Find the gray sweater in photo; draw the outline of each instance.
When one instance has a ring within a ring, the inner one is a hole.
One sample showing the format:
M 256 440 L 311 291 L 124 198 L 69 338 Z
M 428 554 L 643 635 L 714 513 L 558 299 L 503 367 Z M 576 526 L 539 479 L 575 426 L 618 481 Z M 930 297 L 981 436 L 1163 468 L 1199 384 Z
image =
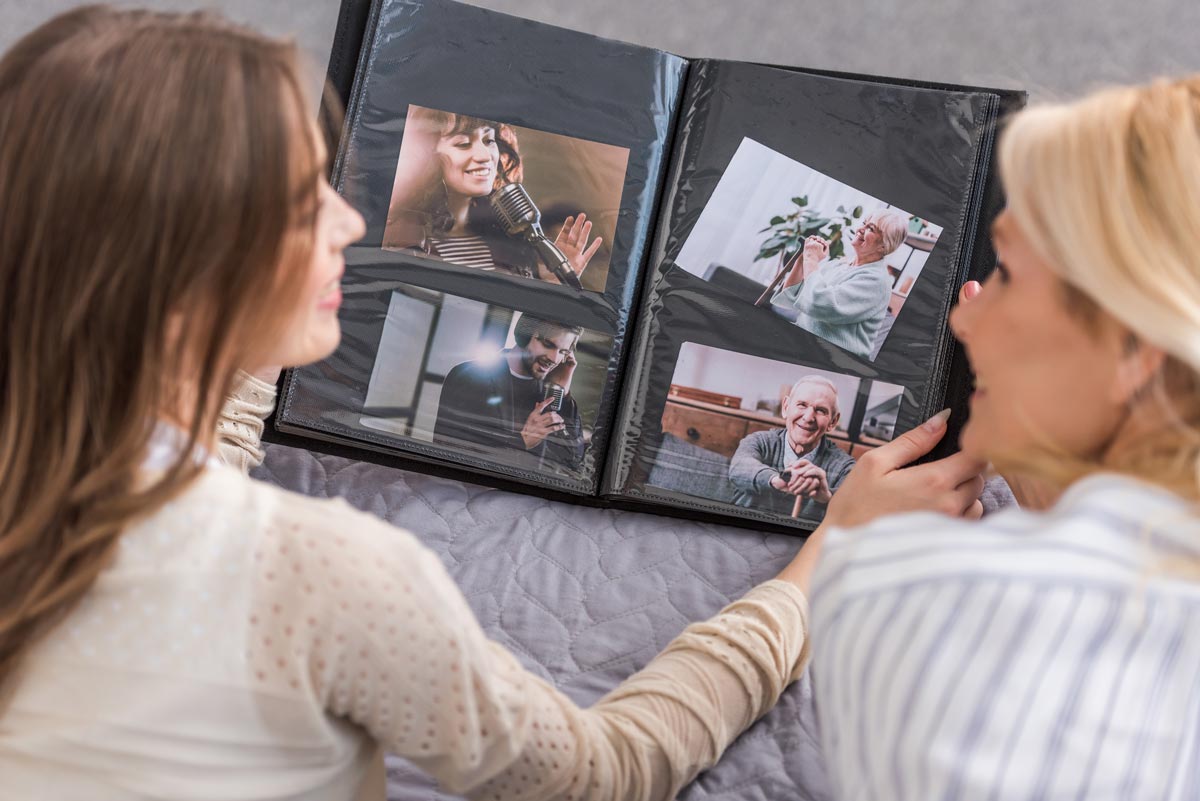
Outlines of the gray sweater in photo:
M 791 516 L 795 497 L 770 487 L 770 480 L 784 469 L 794 456 L 786 440 L 786 428 L 753 433 L 742 439 L 730 463 L 729 478 L 735 488 L 734 503 L 742 507 Z M 827 437 L 823 437 L 817 447 L 806 457 L 808 461 L 825 471 L 830 490 L 835 492 L 855 464 L 855 460 L 835 445 Z M 811 499 L 805 499 L 800 510 L 800 517 L 818 520 L 823 518 L 826 506 Z

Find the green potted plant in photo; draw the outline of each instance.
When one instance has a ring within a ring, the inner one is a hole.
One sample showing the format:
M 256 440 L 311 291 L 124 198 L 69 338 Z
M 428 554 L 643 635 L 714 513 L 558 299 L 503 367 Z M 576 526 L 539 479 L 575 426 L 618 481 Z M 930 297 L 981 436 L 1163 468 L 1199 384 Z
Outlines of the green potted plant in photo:
M 829 243 L 829 257 L 834 260 L 844 255 L 843 231 L 864 213 L 861 205 L 848 211 L 842 206 L 838 206 L 835 214 L 829 215 L 809 206 L 807 195 L 790 199 L 795 209 L 786 214 L 773 216 L 766 228 L 762 229 L 757 233 L 770 233 L 761 245 L 756 261 L 780 255 L 782 261 L 799 250 L 807 236 L 819 235 Z

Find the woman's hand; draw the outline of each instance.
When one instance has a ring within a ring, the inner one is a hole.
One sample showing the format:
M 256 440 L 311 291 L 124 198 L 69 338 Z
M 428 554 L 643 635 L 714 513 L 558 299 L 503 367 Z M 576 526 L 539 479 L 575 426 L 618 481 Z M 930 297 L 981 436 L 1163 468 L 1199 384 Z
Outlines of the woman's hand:
M 816 271 L 822 261 L 828 256 L 829 246 L 828 242 L 821 237 L 813 235 L 806 238 L 798 256 L 793 256 L 792 265 L 780 289 L 785 289 L 800 283 Z
M 592 222 L 588 221 L 585 214 L 581 212 L 577 217 L 567 217 L 554 243 L 564 253 L 576 275 L 581 275 L 588 264 L 599 248 L 603 241 L 602 237 L 596 237 L 589 245 L 588 240 L 592 227 Z
M 979 517 L 983 511 L 979 500 L 983 487 L 986 463 L 960 452 L 935 462 L 905 467 L 931 450 L 945 435 L 949 413 L 947 409 L 890 443 L 862 455 L 832 499 L 824 519 L 824 525 L 844 527 L 863 525 L 885 515 L 913 511 L 933 511 L 952 516 Z
M 961 452 L 937 461 L 910 467 L 905 467 L 931 450 L 945 435 L 949 410 L 937 414 L 925 423 L 861 457 L 832 498 L 822 524 L 809 538 L 801 550 L 779 577 L 795 583 L 807 593 L 812 572 L 819 555 L 825 532 L 830 527 L 851 527 L 865 524 L 885 515 L 913 511 L 936 511 L 947 515 L 978 519 L 982 514 L 981 495 L 986 464 Z
M 810 236 L 805 239 L 802 252 L 803 276 L 806 278 L 816 271 L 821 263 L 828 257 L 830 248 L 829 243 L 823 238 L 819 236 Z

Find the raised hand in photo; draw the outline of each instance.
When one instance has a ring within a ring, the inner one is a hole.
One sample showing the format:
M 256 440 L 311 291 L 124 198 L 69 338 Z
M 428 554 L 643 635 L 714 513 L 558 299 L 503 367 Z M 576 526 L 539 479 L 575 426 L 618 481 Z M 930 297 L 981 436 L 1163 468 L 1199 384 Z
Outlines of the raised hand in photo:
M 822 237 L 814 235 L 806 238 L 801 251 L 800 258 L 794 259 L 793 265 L 783 284 L 784 288 L 791 287 L 802 282 L 814 273 L 822 262 L 828 257 L 830 249 L 829 243 Z
M 813 235 L 806 238 L 803 247 L 803 252 L 801 263 L 804 277 L 806 278 L 814 272 L 825 259 L 829 258 L 830 246 L 827 240 L 822 237 Z
M 576 275 L 581 275 L 603 242 L 603 237 L 597 237 L 589 242 L 592 224 L 582 212 L 576 217 L 567 217 L 554 243 L 565 255 Z M 551 276 L 546 280 L 557 281 L 557 277 Z

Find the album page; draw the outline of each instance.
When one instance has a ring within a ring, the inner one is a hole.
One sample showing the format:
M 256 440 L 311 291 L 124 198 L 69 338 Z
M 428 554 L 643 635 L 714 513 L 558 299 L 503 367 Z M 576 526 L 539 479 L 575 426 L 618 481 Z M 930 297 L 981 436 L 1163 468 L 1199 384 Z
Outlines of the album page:
M 605 489 L 614 496 L 804 529 L 814 528 L 856 460 L 944 408 L 952 345 L 947 313 L 976 251 L 980 213 L 1000 98 L 992 92 L 942 89 L 720 61 L 692 61 L 644 297 L 641 328 L 631 354 L 617 438 Z
M 317 437 L 575 493 L 596 494 L 615 417 L 617 384 L 666 164 L 673 119 L 681 97 L 686 61 L 671 55 L 442 0 L 378 0 L 372 7 L 332 177 L 335 188 L 365 217 L 366 237 L 347 251 L 341 310 L 342 343 L 329 359 L 288 375 L 276 424 L 282 431 Z

